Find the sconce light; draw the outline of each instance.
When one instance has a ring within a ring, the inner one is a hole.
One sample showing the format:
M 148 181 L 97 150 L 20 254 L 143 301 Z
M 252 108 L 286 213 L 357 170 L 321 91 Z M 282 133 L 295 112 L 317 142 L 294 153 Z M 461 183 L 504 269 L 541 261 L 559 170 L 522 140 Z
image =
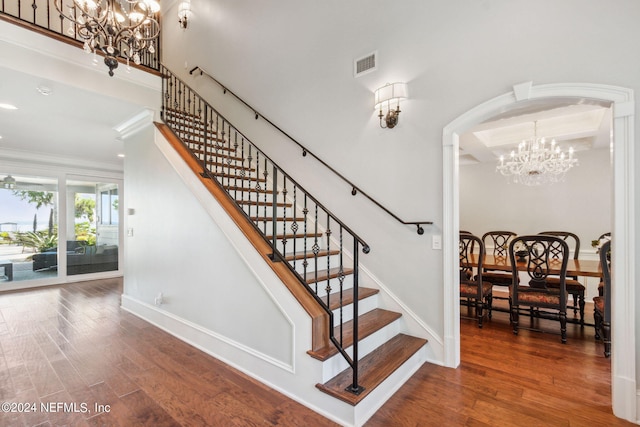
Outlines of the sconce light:
M 16 184 L 16 180 L 11 175 L 7 175 L 2 182 L 3 184 L 3 188 L 8 189 L 14 189 Z
M 188 26 L 188 22 L 192 15 L 191 8 L 191 4 L 190 0 L 185 0 L 180 3 L 178 7 L 178 13 L 179 21 L 181 28 L 186 29 Z
M 406 99 L 408 95 L 407 84 L 398 82 L 389 84 L 377 89 L 375 92 L 375 109 L 379 111 L 380 127 L 392 129 L 397 125 L 399 118 L 399 114 L 401 111 L 399 105 L 400 99 Z M 383 107 L 386 106 L 387 113 L 383 115 Z M 395 104 L 395 110 L 391 107 Z

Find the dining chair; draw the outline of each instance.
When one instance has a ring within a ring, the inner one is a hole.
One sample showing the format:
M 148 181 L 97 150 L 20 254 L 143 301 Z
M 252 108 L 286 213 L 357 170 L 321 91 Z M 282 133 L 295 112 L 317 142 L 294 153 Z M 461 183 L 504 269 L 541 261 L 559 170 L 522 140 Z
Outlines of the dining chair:
M 604 282 L 602 278 L 601 279 L 598 285 L 598 294 L 599 296 L 603 296 L 604 288 Z M 611 241 L 611 232 L 607 232 L 600 235 L 597 241 L 602 243 L 602 239 L 607 238 Z
M 482 266 L 485 253 L 484 245 L 478 237 L 470 234 L 461 233 L 459 243 L 460 265 L 460 297 L 465 298 L 469 305 L 473 302 L 475 306 L 475 312 L 479 328 L 483 328 L 483 319 L 486 311 L 487 316 L 491 318 L 492 302 L 492 284 L 484 281 L 481 274 L 474 274 L 474 269 L 476 273 L 482 271 Z M 476 261 L 472 262 L 473 247 L 478 247 L 478 252 L 475 257 Z
M 573 309 L 574 314 L 580 313 L 580 325 L 584 327 L 585 292 L 586 288 L 583 284 L 579 282 L 577 276 L 573 276 L 566 279 L 566 284 L 567 290 L 572 296 L 573 304 L 569 307 Z M 566 241 L 568 243 L 572 243 L 573 249 L 573 259 L 577 260 L 579 256 L 580 246 L 580 239 L 576 234 L 564 231 L 545 231 L 538 234 L 549 235 L 559 237 Z M 558 279 L 551 277 L 548 286 L 558 288 Z
M 599 254 L 603 278 L 603 294 L 593 298 L 594 310 L 595 336 L 596 340 L 602 340 L 604 344 L 604 353 L 605 357 L 609 357 L 611 353 L 611 281 L 610 266 L 611 254 L 610 250 L 612 241 L 608 241 L 601 246 Z
M 482 241 L 485 246 L 485 250 L 489 251 L 492 247 L 491 251 L 496 259 L 501 258 L 508 259 L 508 249 L 510 241 L 517 236 L 517 233 L 509 231 L 488 231 L 482 237 Z M 487 281 L 496 286 L 510 287 L 512 283 L 512 277 L 510 273 L 496 271 L 484 268 L 482 275 L 483 281 Z M 493 299 L 509 299 L 507 298 L 493 295 Z
M 567 304 L 568 295 L 566 285 L 567 262 L 569 255 L 569 248 L 567 243 L 560 237 L 539 234 L 521 236 L 514 238 L 509 245 L 509 255 L 512 268 L 513 283 L 517 284 L 510 287 L 511 321 L 514 335 L 518 335 L 519 325 L 519 311 L 521 306 L 537 308 L 537 316 L 559 320 L 560 328 L 561 342 L 566 344 Z M 520 284 L 516 281 L 519 275 L 516 252 L 526 251 L 527 255 L 525 274 Z M 549 275 L 552 270 L 559 271 L 557 287 L 549 287 L 549 279 L 556 279 Z

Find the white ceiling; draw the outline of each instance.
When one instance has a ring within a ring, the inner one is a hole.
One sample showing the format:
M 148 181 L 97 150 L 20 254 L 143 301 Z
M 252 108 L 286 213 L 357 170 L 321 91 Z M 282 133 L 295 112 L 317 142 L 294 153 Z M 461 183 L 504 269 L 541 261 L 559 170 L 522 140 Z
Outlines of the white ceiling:
M 0 66 L 0 103 L 14 104 L 18 110 L 0 110 L 0 152 L 26 152 L 35 156 L 50 156 L 77 159 L 88 164 L 112 164 L 114 169 L 122 169 L 123 159 L 117 155 L 124 152 L 123 142 L 119 138 L 118 132 L 114 128 L 139 112 L 141 107 L 114 97 L 110 97 L 59 82 L 52 81 Z M 49 89 L 51 93 L 46 96 L 40 93 L 39 88 Z
M 549 141 L 554 138 L 563 151 L 573 146 L 575 152 L 609 147 L 611 128 L 611 106 L 586 99 L 557 99 L 552 102 L 548 101 L 525 102 L 519 108 L 504 112 L 472 128 L 460 137 L 460 165 L 466 165 L 487 162 L 496 162 L 502 154 L 507 158 L 522 140 L 534 137 L 534 122 L 537 123 L 537 136 L 544 137 Z

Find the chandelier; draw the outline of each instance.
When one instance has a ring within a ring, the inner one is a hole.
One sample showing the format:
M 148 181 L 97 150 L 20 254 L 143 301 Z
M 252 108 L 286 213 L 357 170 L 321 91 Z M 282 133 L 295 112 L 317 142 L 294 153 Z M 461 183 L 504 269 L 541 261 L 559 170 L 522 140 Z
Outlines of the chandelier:
M 74 38 L 78 35 L 84 42 L 84 50 L 95 55 L 97 51 L 101 52 L 105 55 L 104 62 L 109 69 L 109 75 L 113 76 L 118 64 L 117 58 L 121 56 L 125 58 L 128 66 L 131 61 L 138 65 L 141 63 L 141 55 L 146 51 L 151 54 L 155 53 L 154 41 L 158 36 L 160 29 L 159 23 L 154 16 L 161 9 L 157 0 L 55 0 L 54 4 L 61 17 L 69 21 L 67 32 L 69 36 Z M 68 12 L 64 12 L 65 7 Z
M 537 136 L 537 122 L 534 122 L 534 138 L 522 141 L 518 146 L 517 150 L 512 151 L 507 161 L 502 154 L 496 170 L 504 176 L 508 177 L 512 182 L 532 186 L 562 181 L 569 170 L 578 164 L 578 160 L 573 155 L 573 147 L 569 149 L 568 154 L 562 151 L 553 138 L 548 145 L 545 138 Z

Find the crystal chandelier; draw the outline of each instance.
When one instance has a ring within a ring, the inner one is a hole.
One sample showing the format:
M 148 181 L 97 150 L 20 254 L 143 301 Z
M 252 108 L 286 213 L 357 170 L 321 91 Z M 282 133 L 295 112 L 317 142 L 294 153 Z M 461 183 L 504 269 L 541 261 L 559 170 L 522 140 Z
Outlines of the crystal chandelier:
M 540 138 L 537 135 L 537 122 L 534 122 L 534 135 L 532 139 L 522 141 L 518 146 L 517 150 L 512 151 L 509 159 L 505 160 L 504 155 L 500 156 L 499 164 L 495 169 L 503 175 L 508 177 L 512 182 L 532 186 L 562 181 L 568 170 L 577 165 L 578 161 L 573 155 L 573 147 L 569 149 L 568 154 L 562 151 L 553 138 L 548 145 L 544 137 Z
M 104 63 L 109 69 L 109 75 L 114 76 L 113 70 L 118 67 L 118 56 L 125 57 L 128 67 L 131 60 L 138 66 L 141 62 L 140 56 L 146 51 L 151 54 L 155 53 L 154 41 L 158 36 L 160 29 L 159 23 L 154 17 L 161 8 L 157 0 L 55 0 L 54 4 L 61 17 L 69 21 L 67 33 L 70 37 L 80 36 L 84 43 L 83 47 L 86 52 L 96 54 L 97 50 L 105 54 Z M 66 14 L 63 9 L 69 10 Z

